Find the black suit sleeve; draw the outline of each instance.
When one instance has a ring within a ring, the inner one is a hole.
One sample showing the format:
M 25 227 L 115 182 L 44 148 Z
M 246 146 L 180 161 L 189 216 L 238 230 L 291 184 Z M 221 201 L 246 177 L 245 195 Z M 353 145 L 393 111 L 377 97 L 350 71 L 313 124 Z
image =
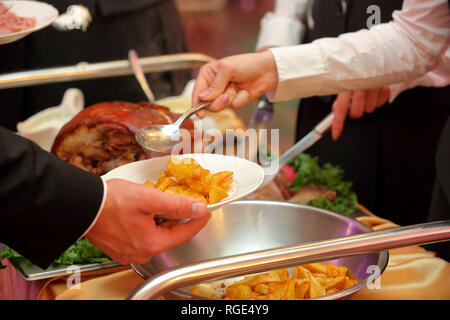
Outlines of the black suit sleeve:
M 12 132 L 0 127 L 0 242 L 4 243 L 12 248 L 42 268 L 47 268 L 54 260 L 83 234 L 94 220 L 101 205 L 103 194 L 103 184 L 100 177 L 73 166 L 48 153 L 32 142 L 17 135 Z

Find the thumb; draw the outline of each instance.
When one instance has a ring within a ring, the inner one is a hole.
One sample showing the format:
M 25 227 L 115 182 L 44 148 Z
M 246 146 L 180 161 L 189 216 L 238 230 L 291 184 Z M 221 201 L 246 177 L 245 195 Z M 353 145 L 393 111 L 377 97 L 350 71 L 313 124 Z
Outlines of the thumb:
M 198 96 L 203 100 L 209 101 L 215 99 L 221 95 L 229 85 L 231 78 L 231 69 L 223 64 L 219 63 L 217 68 L 218 68 L 217 72 L 211 83 L 205 91 L 200 92 Z
M 206 205 L 197 199 L 187 196 L 170 194 L 150 187 L 146 192 L 145 196 L 147 201 L 143 201 L 147 204 L 143 209 L 145 213 L 162 215 L 167 219 L 185 219 L 190 218 L 197 219 L 206 216 L 208 212 Z

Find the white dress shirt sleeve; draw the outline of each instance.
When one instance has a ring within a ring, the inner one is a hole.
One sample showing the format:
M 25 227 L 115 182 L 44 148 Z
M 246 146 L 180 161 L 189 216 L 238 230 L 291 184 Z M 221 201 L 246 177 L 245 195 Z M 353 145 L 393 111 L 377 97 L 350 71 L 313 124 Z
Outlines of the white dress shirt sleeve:
M 103 179 L 102 178 L 103 186 L 103 198 L 100 206 L 96 216 L 94 220 L 92 222 L 89 227 L 83 234 L 79 239 L 79 240 L 85 237 L 86 234 L 90 231 L 97 221 L 104 207 L 106 199 L 107 191 L 107 184 L 105 180 Z
M 257 42 L 256 50 L 260 50 L 265 48 L 283 46 L 292 46 L 300 43 L 305 31 L 305 25 L 301 22 L 305 20 L 307 4 L 309 0 L 276 0 L 274 12 L 267 12 L 260 23 L 260 31 Z
M 450 85 L 450 50 L 448 47 L 442 59 L 436 68 L 421 77 L 410 80 L 403 83 L 394 84 L 389 86 L 390 90 L 390 95 L 389 102 L 392 103 L 399 94 L 407 90 L 418 86 L 427 87 L 444 87 Z
M 448 0 L 405 0 L 401 11 L 395 11 L 393 15 L 394 21 L 376 26 L 368 30 L 361 30 L 357 32 L 344 34 L 336 38 L 325 38 L 317 40 L 310 44 L 270 49 L 275 59 L 278 73 L 279 82 L 276 91 L 267 94 L 269 98 L 274 101 L 287 100 L 318 95 L 327 95 L 352 90 L 372 88 L 402 82 L 419 77 L 436 67 L 449 46 L 450 22 Z

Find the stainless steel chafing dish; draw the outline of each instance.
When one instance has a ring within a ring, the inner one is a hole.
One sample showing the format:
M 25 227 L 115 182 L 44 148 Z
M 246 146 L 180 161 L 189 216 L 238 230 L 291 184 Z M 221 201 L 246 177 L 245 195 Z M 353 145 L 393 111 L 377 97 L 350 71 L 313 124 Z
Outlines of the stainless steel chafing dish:
M 228 285 L 240 279 L 244 275 L 320 261 L 327 261 L 347 267 L 359 282 L 350 288 L 321 297 L 319 299 L 343 299 L 366 287 L 368 283 L 376 279 L 375 268 L 381 274 L 386 268 L 388 261 L 388 253 L 385 249 L 439 241 L 450 239 L 450 221 L 437 222 L 374 232 L 368 227 L 351 218 L 321 209 L 292 203 L 269 201 L 238 201 L 213 212 L 212 217 L 206 226 L 191 242 L 172 249 L 154 257 L 144 265 L 132 265 L 133 269 L 147 281 L 134 291 L 128 299 L 152 299 L 166 293 L 166 298 L 185 299 L 206 299 L 190 293 L 191 285 L 221 279 Z

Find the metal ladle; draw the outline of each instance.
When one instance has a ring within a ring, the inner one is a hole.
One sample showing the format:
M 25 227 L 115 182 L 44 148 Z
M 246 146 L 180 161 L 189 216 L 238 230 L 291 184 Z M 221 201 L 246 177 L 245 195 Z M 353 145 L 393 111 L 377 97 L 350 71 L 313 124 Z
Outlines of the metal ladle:
M 165 153 L 171 152 L 180 142 L 180 128 L 185 120 L 195 113 L 211 105 L 211 103 L 207 103 L 192 107 L 172 124 L 162 125 L 152 125 L 138 130 L 135 135 L 137 141 L 142 147 L 154 152 Z
M 212 103 L 207 103 L 200 105 L 191 107 L 188 111 L 183 114 L 178 120 L 171 124 L 163 125 L 153 125 L 142 128 L 136 132 L 135 137 L 139 145 L 148 150 L 160 153 L 169 153 L 180 143 L 180 128 L 185 120 L 195 113 L 209 106 Z M 150 102 L 154 102 L 155 98 L 150 88 L 140 65 L 138 56 L 134 50 L 129 50 L 129 60 L 132 66 L 135 75 L 140 85 Z

